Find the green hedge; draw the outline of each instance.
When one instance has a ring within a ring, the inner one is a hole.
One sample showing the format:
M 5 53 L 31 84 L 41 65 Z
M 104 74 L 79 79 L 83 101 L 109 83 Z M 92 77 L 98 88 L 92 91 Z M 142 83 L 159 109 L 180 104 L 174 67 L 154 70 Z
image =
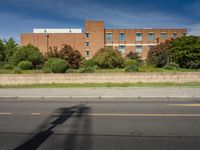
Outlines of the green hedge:
M 19 68 L 23 70 L 31 70 L 33 68 L 33 64 L 29 61 L 21 61 L 18 65 Z

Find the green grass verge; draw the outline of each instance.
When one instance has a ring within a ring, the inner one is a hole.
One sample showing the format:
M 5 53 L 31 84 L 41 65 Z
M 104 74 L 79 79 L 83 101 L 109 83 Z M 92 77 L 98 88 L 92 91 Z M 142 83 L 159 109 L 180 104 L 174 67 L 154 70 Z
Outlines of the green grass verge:
M 180 83 L 144 83 L 138 82 L 140 83 L 87 83 L 79 84 L 75 83 L 69 84 L 41 84 L 23 85 L 0 85 L 0 88 L 74 88 L 91 87 L 164 87 L 162 86 L 167 87 L 175 86 L 182 87 L 187 86 L 196 87 L 200 87 L 200 82 L 196 82 Z

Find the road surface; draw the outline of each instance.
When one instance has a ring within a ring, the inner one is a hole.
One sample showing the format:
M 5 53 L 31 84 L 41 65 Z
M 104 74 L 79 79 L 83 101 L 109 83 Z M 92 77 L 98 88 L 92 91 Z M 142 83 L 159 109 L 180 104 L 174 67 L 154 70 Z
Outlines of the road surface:
M 143 100 L 135 101 L 126 101 L 125 99 L 121 101 L 116 101 L 105 100 L 101 102 L 100 100 L 95 101 L 78 101 L 74 102 L 70 101 L 47 101 L 33 100 L 24 101 L 18 100 L 0 100 L 0 150 L 32 150 L 36 149 L 43 150 L 123 150 L 200 150 L 200 102 L 195 100 L 165 100 L 147 101 Z

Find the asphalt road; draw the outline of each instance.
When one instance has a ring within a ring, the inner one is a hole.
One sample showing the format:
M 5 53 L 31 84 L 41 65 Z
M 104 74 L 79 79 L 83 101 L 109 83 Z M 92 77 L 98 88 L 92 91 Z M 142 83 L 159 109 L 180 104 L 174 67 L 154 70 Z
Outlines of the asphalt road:
M 0 150 L 9 150 L 13 149 L 20 150 L 32 150 L 36 149 L 45 150 L 125 150 L 200 150 L 200 102 L 195 100 L 165 100 L 150 101 L 126 101 L 122 102 L 106 101 L 79 102 L 55 101 L 40 101 L 0 100 Z

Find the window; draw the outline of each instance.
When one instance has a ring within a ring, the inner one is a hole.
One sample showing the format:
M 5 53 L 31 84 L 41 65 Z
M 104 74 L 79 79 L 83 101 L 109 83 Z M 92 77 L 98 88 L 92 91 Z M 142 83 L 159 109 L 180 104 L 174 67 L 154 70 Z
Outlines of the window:
M 140 46 L 136 46 L 136 51 L 135 52 L 139 54 L 143 53 L 142 52 L 142 46 L 138 45 Z
M 90 37 L 90 33 L 85 33 L 86 38 L 89 38 Z
M 142 41 L 142 33 L 136 33 L 136 41 Z
M 176 38 L 177 37 L 177 33 L 175 31 L 173 34 L 173 38 Z
M 153 33 L 148 33 L 148 41 L 152 41 L 151 42 L 155 41 L 155 34 Z
M 161 39 L 167 39 L 167 33 L 163 32 L 162 34 L 161 32 Z
M 186 36 L 186 33 L 183 33 L 183 36 Z
M 85 56 L 88 57 L 90 56 L 90 51 L 88 50 L 85 51 Z
M 120 45 L 118 49 L 121 53 L 125 53 L 125 46 L 124 45 Z
M 124 41 L 125 39 L 125 33 L 119 33 L 119 39 L 120 41 Z
M 89 42 L 85 42 L 85 44 L 87 47 L 91 45 L 90 44 Z
M 112 41 L 112 33 L 106 33 L 106 41 Z

